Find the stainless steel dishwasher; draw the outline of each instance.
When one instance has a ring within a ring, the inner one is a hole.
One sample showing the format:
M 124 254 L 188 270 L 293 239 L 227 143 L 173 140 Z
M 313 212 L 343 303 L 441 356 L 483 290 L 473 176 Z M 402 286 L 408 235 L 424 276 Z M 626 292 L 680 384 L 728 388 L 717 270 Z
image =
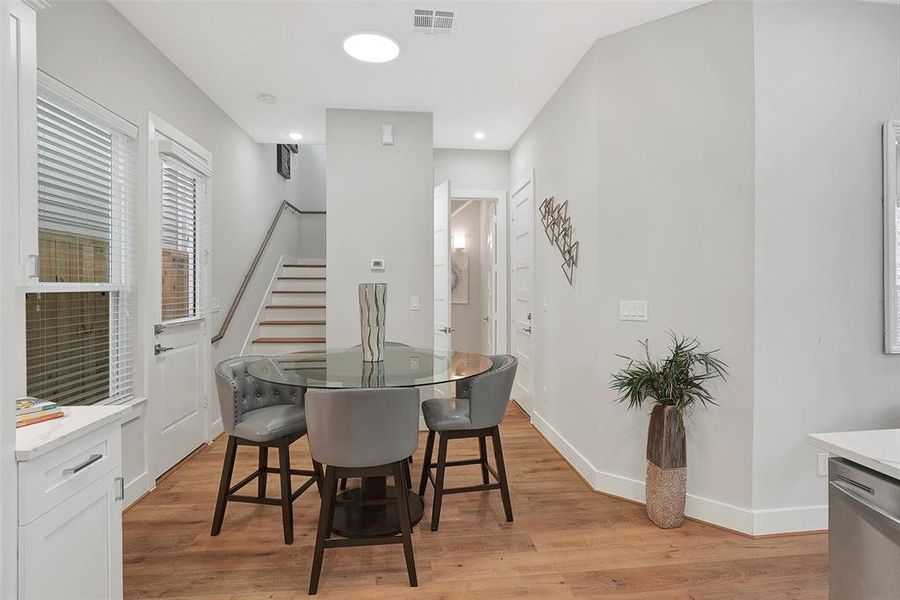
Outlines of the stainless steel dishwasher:
M 841 458 L 830 458 L 829 464 L 829 599 L 834 600 L 900 600 L 900 482 L 862 466 Z

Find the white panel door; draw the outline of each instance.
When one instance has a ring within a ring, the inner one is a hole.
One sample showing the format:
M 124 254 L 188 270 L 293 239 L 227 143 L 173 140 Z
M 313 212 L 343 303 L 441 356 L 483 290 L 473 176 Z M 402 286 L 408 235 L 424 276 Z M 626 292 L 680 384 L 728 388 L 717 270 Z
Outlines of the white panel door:
M 533 325 L 533 224 L 534 218 L 533 179 L 529 177 L 514 188 L 511 200 L 511 272 L 512 294 L 511 337 L 512 353 L 518 360 L 517 374 L 513 392 L 513 398 L 530 416 L 533 410 L 534 402 L 533 386 L 534 382 L 533 364 L 534 359 L 532 329 Z
M 501 268 L 497 246 L 498 242 L 498 227 L 497 206 L 495 202 L 487 202 L 486 218 L 487 222 L 486 251 L 483 263 L 486 274 L 485 280 L 486 284 L 483 292 L 485 296 L 483 301 L 484 313 L 482 320 L 482 351 L 488 355 L 494 355 L 500 352 L 498 343 L 499 329 L 499 288 L 501 281 Z
M 434 301 L 433 312 L 434 316 L 433 347 L 436 354 L 452 349 L 452 340 L 450 286 L 450 181 L 445 181 L 434 188 L 433 231 L 434 240 L 433 251 L 433 273 Z M 437 398 L 450 395 L 449 385 L 434 386 L 434 393 Z M 435 365 L 436 369 L 441 365 Z
M 207 383 L 210 379 L 209 336 L 207 324 L 206 289 L 208 262 L 207 238 L 205 229 L 208 193 L 210 184 L 209 175 L 187 165 L 173 154 L 175 146 L 170 139 L 151 143 L 148 176 L 148 294 L 152 299 L 150 318 L 155 325 L 151 336 L 149 381 L 150 464 L 153 478 L 157 478 L 207 441 L 208 415 Z
M 19 530 L 19 598 L 24 600 L 65 599 L 116 599 L 123 597 L 122 576 L 122 499 L 117 496 L 118 486 L 116 480 L 122 475 L 118 467 Z

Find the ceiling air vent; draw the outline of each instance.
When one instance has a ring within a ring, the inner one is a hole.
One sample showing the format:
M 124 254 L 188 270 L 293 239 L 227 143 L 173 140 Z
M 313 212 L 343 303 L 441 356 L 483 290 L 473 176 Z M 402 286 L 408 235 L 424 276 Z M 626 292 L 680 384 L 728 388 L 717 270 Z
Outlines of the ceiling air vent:
M 413 23 L 414 27 L 414 31 L 419 32 L 432 34 L 437 33 L 447 33 L 451 30 L 455 16 L 454 11 L 420 9 L 415 9 Z

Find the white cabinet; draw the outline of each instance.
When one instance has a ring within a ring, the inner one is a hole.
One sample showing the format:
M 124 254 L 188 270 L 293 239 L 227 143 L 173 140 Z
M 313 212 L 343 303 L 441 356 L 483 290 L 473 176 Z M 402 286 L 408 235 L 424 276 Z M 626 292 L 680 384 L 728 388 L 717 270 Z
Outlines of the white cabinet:
M 23 600 L 114 599 L 122 597 L 122 521 L 123 493 L 121 431 L 121 420 L 127 412 L 127 407 L 109 406 L 70 407 L 63 418 L 23 428 L 17 432 L 16 452 L 18 463 L 18 597 Z
M 122 544 L 120 468 L 108 473 L 54 508 L 19 530 L 20 591 L 19 598 L 39 600 L 68 598 L 89 599 L 122 598 Z

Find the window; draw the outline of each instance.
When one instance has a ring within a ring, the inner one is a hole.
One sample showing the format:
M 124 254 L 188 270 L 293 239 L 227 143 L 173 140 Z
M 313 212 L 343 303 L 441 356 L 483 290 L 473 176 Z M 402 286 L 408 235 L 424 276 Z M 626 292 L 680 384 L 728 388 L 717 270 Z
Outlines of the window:
M 38 215 L 39 283 L 26 293 L 26 353 L 28 394 L 67 405 L 126 400 L 133 396 L 134 300 L 134 163 L 136 127 L 41 73 L 37 104 L 38 136 Z
M 884 126 L 884 189 L 883 196 L 885 231 L 884 237 L 885 247 L 884 257 L 885 273 L 884 277 L 885 299 L 885 352 L 891 354 L 900 354 L 900 121 L 887 121 Z
M 173 157 L 163 155 L 161 167 L 161 236 L 162 258 L 162 286 L 161 319 L 165 321 L 202 316 L 201 286 L 198 275 L 200 271 L 198 251 L 202 232 L 202 212 L 198 208 L 198 200 L 204 196 L 207 178 Z

